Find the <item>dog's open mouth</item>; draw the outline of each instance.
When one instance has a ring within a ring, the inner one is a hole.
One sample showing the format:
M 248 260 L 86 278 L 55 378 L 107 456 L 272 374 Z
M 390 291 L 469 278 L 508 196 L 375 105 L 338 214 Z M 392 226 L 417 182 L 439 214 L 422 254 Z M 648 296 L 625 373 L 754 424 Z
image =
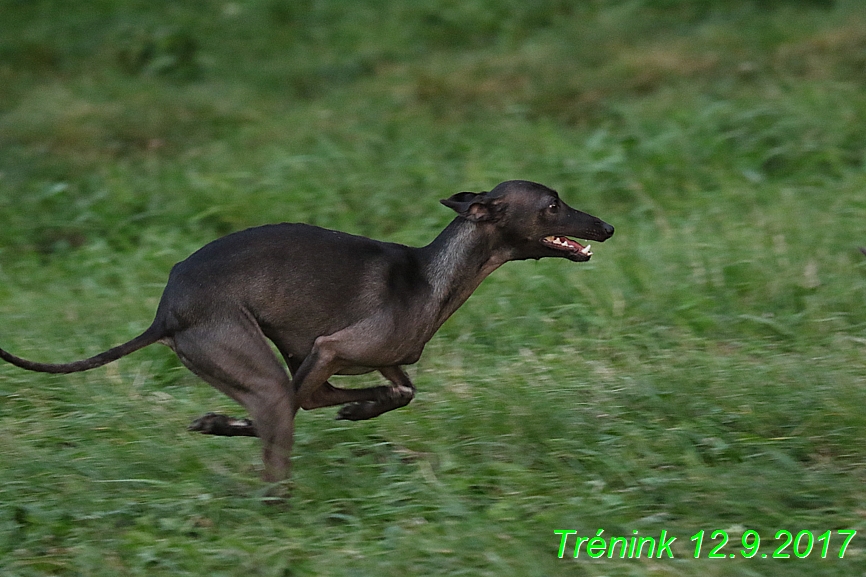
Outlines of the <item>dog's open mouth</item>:
M 567 253 L 567 257 L 579 260 L 588 260 L 592 255 L 590 244 L 585 246 L 570 238 L 562 236 L 549 235 L 541 239 L 542 244 L 550 248 Z

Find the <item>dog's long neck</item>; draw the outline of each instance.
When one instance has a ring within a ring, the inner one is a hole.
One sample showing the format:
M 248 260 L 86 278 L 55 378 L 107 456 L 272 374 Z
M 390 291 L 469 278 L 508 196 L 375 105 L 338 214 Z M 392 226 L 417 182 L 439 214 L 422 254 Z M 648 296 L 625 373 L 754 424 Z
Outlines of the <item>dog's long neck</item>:
M 459 217 L 451 222 L 429 245 L 420 249 L 425 266 L 425 275 L 432 290 L 432 295 L 427 312 L 433 316 L 434 332 L 452 314 L 461 306 L 488 275 L 508 260 L 507 255 L 498 250 L 492 241 L 489 231 L 485 225 L 480 225 Z

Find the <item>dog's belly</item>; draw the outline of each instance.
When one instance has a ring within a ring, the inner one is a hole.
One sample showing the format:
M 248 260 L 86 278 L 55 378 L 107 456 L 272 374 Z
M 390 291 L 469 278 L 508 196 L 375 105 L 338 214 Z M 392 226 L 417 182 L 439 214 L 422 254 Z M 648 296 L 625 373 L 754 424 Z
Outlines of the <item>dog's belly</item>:
M 335 374 L 342 375 L 357 375 L 366 374 L 377 370 L 376 368 L 356 366 L 351 366 L 340 370 Z

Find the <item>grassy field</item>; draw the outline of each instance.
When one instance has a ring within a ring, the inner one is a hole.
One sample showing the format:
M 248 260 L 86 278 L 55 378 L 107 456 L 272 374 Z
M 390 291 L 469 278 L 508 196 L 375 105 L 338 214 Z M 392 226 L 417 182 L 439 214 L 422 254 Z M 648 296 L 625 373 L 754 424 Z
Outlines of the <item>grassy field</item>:
M 430 343 L 421 361 L 409 369 L 420 391 L 412 405 L 366 423 L 336 422 L 333 409 L 299 414 L 292 499 L 273 503 L 260 480 L 258 440 L 203 437 L 186 432 L 187 423 L 209 410 L 240 414 L 240 409 L 185 370 L 167 348 L 151 347 L 92 373 L 50 377 L 0 365 L 0 574 L 5 576 L 598 575 L 602 576 L 866 575 L 866 302 L 866 164 L 866 7 L 858 0 L 433 1 L 203 0 L 184 2 L 0 0 L 0 346 L 34 360 L 58 362 L 82 358 L 129 339 L 148 326 L 170 267 L 206 242 L 231 231 L 268 222 L 302 221 L 416 246 L 430 241 L 452 216 L 437 200 L 460 190 L 487 190 L 503 179 L 526 178 L 557 188 L 569 203 L 615 224 L 618 233 L 584 266 L 560 260 L 512 263 L 493 274 Z M 572 558 L 573 536 L 561 560 L 559 529 L 591 537 L 676 535 L 671 559 Z M 708 558 L 717 529 L 730 535 L 721 560 Z M 780 529 L 801 537 L 773 560 Z M 744 558 L 742 536 L 762 538 L 756 557 Z M 377 384 L 375 375 L 338 379 L 348 386 Z M 706 531 L 700 560 L 690 536 Z M 842 530 L 857 530 L 842 558 Z

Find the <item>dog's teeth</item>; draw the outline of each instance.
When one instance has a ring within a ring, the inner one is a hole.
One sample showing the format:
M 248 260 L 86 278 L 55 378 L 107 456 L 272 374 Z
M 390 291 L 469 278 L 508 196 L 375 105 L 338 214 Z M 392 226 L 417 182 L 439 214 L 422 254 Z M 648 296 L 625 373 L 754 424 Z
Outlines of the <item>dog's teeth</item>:
M 591 255 L 591 245 L 588 245 L 584 247 L 580 252 L 586 255 Z

